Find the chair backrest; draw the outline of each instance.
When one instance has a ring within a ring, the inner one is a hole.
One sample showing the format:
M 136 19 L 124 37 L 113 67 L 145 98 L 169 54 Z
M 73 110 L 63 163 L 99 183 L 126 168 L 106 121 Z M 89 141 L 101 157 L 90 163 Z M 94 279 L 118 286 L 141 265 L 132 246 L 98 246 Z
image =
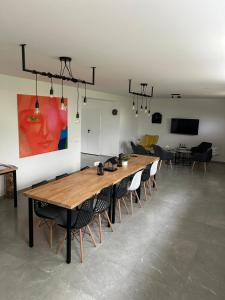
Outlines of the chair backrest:
M 150 176 L 154 176 L 157 172 L 159 160 L 155 161 L 154 161 L 151 166 L 150 172 Z
M 153 144 L 154 153 L 155 155 L 161 157 L 163 152 L 163 150 L 160 146 L 155 144 L 154 146 Z
M 136 173 L 135 173 L 134 177 L 133 177 L 130 185 L 128 189 L 130 191 L 134 191 L 138 189 L 140 187 L 142 172 L 144 171 L 142 170 L 140 171 L 139 171 Z
M 148 153 L 146 149 L 141 145 L 136 145 L 135 154 L 146 155 L 148 155 Z
M 205 152 L 212 147 L 212 143 L 204 142 L 202 142 L 198 147 L 198 152 L 202 153 Z
M 123 197 L 127 194 L 128 188 L 128 186 L 130 179 L 131 178 L 127 177 L 125 178 L 120 182 L 116 188 L 116 193 L 115 195 L 116 199 L 119 199 Z
M 69 174 L 67 173 L 62 173 L 64 174 L 57 175 L 55 178 L 55 180 L 58 180 L 65 177 L 69 176 Z
M 149 165 L 144 169 L 142 174 L 141 179 L 142 182 L 146 182 L 150 177 L 150 170 L 152 165 L 151 164 Z
M 111 202 L 112 188 L 114 186 L 110 186 L 101 190 L 101 191 L 97 196 L 96 202 L 94 208 L 94 213 L 100 213 L 104 211 L 109 208 Z
M 136 146 L 133 141 L 130 142 L 132 149 L 133 153 L 137 152 L 136 151 Z
M 77 217 L 75 223 L 73 227 L 76 229 L 80 229 L 84 227 L 89 224 L 92 220 L 94 215 L 94 202 L 95 196 L 93 196 L 81 204 L 80 208 L 79 208 Z
M 41 208 L 48 206 L 48 203 L 40 201 L 34 200 L 34 209 L 35 213 L 38 213 L 38 209 Z M 32 185 L 32 189 L 33 189 L 48 183 L 48 182 L 49 181 L 45 180 L 43 181 L 42 181 L 38 183 Z

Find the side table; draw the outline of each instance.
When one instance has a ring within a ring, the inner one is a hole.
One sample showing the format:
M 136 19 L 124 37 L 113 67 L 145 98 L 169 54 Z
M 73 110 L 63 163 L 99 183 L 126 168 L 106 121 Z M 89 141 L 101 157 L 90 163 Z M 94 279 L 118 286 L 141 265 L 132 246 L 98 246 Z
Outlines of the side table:
M 17 205 L 17 183 L 16 172 L 18 168 L 14 166 L 2 164 L 0 164 L 0 175 L 4 175 L 12 173 L 13 177 L 13 186 L 14 202 L 14 206 L 16 209 Z

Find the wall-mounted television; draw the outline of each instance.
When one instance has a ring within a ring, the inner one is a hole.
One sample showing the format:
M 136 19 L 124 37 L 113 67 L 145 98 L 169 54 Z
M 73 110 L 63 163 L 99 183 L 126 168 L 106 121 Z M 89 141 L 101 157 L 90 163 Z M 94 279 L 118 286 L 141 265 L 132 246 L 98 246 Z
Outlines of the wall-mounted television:
M 171 121 L 171 127 L 170 132 L 173 133 L 179 134 L 194 135 L 198 135 L 199 121 L 199 119 L 186 119 L 176 118 L 172 118 Z

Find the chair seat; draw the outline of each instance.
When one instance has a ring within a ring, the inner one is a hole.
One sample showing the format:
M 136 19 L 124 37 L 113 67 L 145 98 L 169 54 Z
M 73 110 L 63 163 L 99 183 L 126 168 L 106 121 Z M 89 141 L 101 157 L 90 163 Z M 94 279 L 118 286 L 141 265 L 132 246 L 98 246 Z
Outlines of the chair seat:
M 43 207 L 39 207 L 35 209 L 35 212 L 39 217 L 49 219 L 54 219 L 58 217 L 60 213 L 66 209 L 53 205 L 49 204 L 48 205 Z

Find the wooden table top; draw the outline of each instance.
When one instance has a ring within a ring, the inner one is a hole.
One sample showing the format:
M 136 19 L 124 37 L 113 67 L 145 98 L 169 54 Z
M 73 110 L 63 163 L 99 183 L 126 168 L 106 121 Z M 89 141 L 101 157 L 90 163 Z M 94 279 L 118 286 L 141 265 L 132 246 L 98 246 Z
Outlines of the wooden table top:
M 17 170 L 18 168 L 14 166 L 9 166 L 1 164 L 0 165 L 0 175 L 3 175 Z
M 149 156 L 135 155 L 136 156 L 129 159 L 128 166 L 120 167 L 116 171 L 112 172 L 105 172 L 103 176 L 98 176 L 96 167 L 90 168 L 70 175 L 59 180 L 56 180 L 39 187 L 25 191 L 24 194 L 27 197 L 38 200 L 57 205 L 65 208 L 72 209 L 76 207 L 89 198 L 95 194 L 97 194 L 104 188 L 113 184 L 119 183 L 122 179 L 144 168 L 148 165 L 159 159 L 158 157 Z

